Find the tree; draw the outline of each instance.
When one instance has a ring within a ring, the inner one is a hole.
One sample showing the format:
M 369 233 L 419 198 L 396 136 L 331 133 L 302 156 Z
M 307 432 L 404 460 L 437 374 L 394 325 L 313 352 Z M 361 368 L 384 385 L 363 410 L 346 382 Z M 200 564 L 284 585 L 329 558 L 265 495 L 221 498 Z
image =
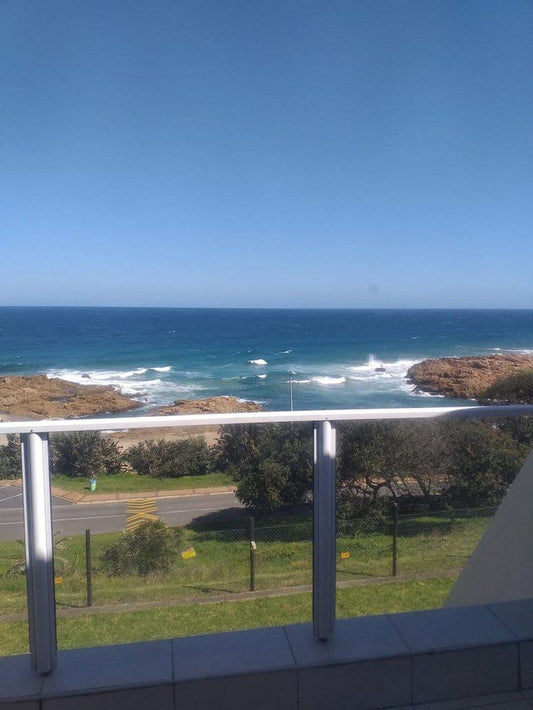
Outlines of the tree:
M 212 459 L 209 447 L 203 437 L 192 437 L 179 441 L 145 441 L 129 449 L 126 454 L 126 459 L 133 469 L 140 474 L 161 478 L 174 477 L 207 475 L 212 469 Z
M 340 445 L 337 469 L 339 493 L 345 501 L 351 496 L 360 508 L 364 502 L 364 507 L 377 506 L 384 494 L 387 498 L 432 501 L 447 489 L 448 477 L 446 464 L 448 447 L 438 423 L 431 421 L 416 422 L 400 421 L 377 421 L 342 425 L 340 429 Z
M 13 479 L 20 478 L 22 474 L 21 449 L 19 435 L 7 434 L 7 445 L 0 446 L 0 479 Z
M 104 437 L 98 432 L 75 432 L 77 433 L 54 434 L 51 438 L 51 450 L 54 474 L 72 477 L 92 477 L 104 474 L 118 474 L 123 468 L 123 456 L 116 442 Z
M 447 495 L 452 503 L 469 506 L 494 505 L 499 503 L 518 472 L 528 449 L 516 441 L 508 432 L 500 430 L 496 423 L 481 421 L 450 421 L 445 424 L 446 434 L 451 449 L 450 470 L 451 485 Z
M 312 431 L 310 426 L 295 424 L 275 424 L 267 425 L 223 426 L 216 449 L 216 457 L 217 468 L 230 474 L 237 485 L 237 496 L 245 505 L 252 506 L 259 510 L 269 510 L 281 507 L 292 506 L 305 500 L 312 488 L 313 472 Z

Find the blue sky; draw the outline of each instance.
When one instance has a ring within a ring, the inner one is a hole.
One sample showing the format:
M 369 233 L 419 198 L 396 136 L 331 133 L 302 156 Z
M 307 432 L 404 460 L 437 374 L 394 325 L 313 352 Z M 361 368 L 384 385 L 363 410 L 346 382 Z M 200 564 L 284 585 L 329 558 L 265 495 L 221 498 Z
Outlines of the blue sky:
M 528 0 L 453 0 L 285 1 L 59 0 L 6 0 L 0 7 L 0 305 L 118 305 L 298 307 L 533 307 L 533 4 Z

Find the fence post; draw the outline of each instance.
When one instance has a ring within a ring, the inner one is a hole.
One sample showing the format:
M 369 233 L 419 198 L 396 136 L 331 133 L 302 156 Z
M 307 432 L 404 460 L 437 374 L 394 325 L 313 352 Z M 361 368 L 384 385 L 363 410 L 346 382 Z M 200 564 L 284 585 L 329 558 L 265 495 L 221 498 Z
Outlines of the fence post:
M 34 670 L 43 675 L 51 673 L 56 666 L 57 658 L 56 623 L 51 502 L 49 462 L 48 433 L 30 433 L 21 435 L 26 566 L 27 599 L 31 662 Z
M 256 558 L 255 526 L 254 516 L 249 517 L 249 540 L 250 562 L 250 591 L 255 591 L 255 580 Z
M 336 527 L 335 468 L 336 440 L 334 423 L 327 421 L 321 421 L 314 424 L 314 495 L 313 538 L 313 631 L 317 639 L 326 640 L 333 636 L 335 628 L 336 578 Z
M 92 585 L 92 565 L 91 542 L 91 533 L 90 529 L 86 529 L 85 533 L 86 541 L 86 577 L 87 599 L 87 607 L 92 607 L 93 602 Z
M 397 576 L 397 541 L 398 519 L 398 506 L 395 500 L 392 504 L 393 516 L 393 522 L 392 545 L 392 576 Z

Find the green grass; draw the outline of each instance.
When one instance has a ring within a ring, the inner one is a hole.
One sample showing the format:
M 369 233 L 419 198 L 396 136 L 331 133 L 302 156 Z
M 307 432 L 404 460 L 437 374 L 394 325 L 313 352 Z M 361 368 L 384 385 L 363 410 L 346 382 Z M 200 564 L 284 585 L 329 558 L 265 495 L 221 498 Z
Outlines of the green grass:
M 94 614 L 72 618 L 58 618 L 58 639 L 60 649 L 121 643 L 258 627 L 311 621 L 311 593 L 281 597 L 217 603 L 112 614 Z M 338 590 L 337 595 L 337 614 L 339 618 L 441 607 L 453 583 L 451 579 L 424 580 L 404 581 Z M 27 653 L 27 627 L 24 622 L 0 623 L 0 649 L 3 654 Z
M 141 476 L 135 473 L 124 472 L 113 475 L 102 475 L 97 478 L 97 493 L 138 492 L 144 491 L 149 492 L 157 490 L 178 490 L 194 488 L 205 488 L 232 485 L 232 480 L 230 476 L 220 473 L 213 473 L 202 476 L 188 476 L 177 478 L 154 478 L 147 476 Z M 89 479 L 81 478 L 72 478 L 64 476 L 53 476 L 52 485 L 70 492 L 83 493 L 89 493 Z
M 236 528 L 208 532 L 185 529 L 182 551 L 192 545 L 197 555 L 192 559 L 183 559 L 179 556 L 170 572 L 164 576 L 143 578 L 136 575 L 109 577 L 100 570 L 100 558 L 107 545 L 116 540 L 121 533 L 98 534 L 92 537 L 93 595 L 94 606 L 148 601 L 187 600 L 194 602 L 217 594 L 242 592 L 249 590 L 250 556 L 247 531 L 240 519 Z M 483 517 L 450 519 L 437 515 L 429 517 L 415 517 L 401 521 L 398 543 L 398 574 L 405 574 L 458 569 L 463 566 L 483 533 L 489 518 Z M 263 590 L 311 584 L 312 576 L 312 553 L 311 530 L 308 522 L 290 526 L 284 525 L 256 526 L 256 590 Z M 338 538 L 337 577 L 339 581 L 390 576 L 392 567 L 390 531 L 380 532 L 357 533 Z M 72 536 L 59 543 L 56 550 L 56 574 L 62 580 L 56 587 L 57 604 L 66 607 L 85 606 L 86 600 L 85 558 L 85 536 Z M 0 543 L 0 608 L 5 614 L 25 611 L 25 575 L 6 576 L 5 572 L 18 561 L 23 562 L 23 548 L 18 542 Z M 340 552 L 350 552 L 350 559 L 341 559 Z
M 184 634 L 307 620 L 309 616 L 309 595 L 302 594 L 271 599 L 198 605 L 198 601 L 227 593 L 237 593 L 249 590 L 250 555 L 246 521 L 240 516 L 233 521 L 233 528 L 225 527 L 219 530 L 185 529 L 181 550 L 193 546 L 197 554 L 192 560 L 179 557 L 167 575 L 144 578 L 134 575 L 110 578 L 100 570 L 100 556 L 107 545 L 122 533 L 97 534 L 92 537 L 93 559 L 93 602 L 95 606 L 154 601 L 189 602 L 189 606 L 97 616 L 101 623 L 92 616 L 60 619 L 59 628 L 60 646 L 126 641 L 155 636 Z M 443 571 L 440 579 L 396 582 L 339 590 L 339 616 L 423 608 L 438 605 L 436 599 L 443 599 L 450 583 L 444 572 L 461 568 L 475 547 L 491 517 L 478 512 L 476 516 L 452 517 L 448 513 L 401 517 L 398 531 L 398 575 Z M 291 527 L 287 518 L 277 521 L 270 519 L 256 523 L 256 587 L 257 591 L 312 584 L 312 550 L 310 521 L 301 513 Z M 390 576 L 392 567 L 390 522 L 378 530 L 360 530 L 338 538 L 337 577 L 338 581 Z M 71 536 L 56 545 L 56 575 L 62 579 L 56 586 L 57 608 L 82 607 L 86 605 L 85 536 Z M 25 578 L 23 574 L 6 575 L 7 570 L 24 559 L 23 546 L 16 542 L 0 543 L 0 614 L 24 613 L 26 601 Z M 0 653 L 14 653 L 13 644 L 5 635 L 0 624 Z M 21 622 L 7 624 L 19 635 Z M 128 622 L 130 617 L 135 620 L 129 637 Z M 340 552 L 350 552 L 349 559 L 341 559 Z

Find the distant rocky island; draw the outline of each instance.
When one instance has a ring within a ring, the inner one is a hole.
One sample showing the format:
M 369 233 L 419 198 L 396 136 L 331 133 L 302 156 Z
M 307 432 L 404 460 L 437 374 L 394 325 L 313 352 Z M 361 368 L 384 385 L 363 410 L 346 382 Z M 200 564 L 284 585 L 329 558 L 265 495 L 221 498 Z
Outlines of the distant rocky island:
M 415 384 L 418 391 L 443 395 L 450 398 L 458 398 L 483 400 L 487 399 L 486 394 L 491 386 L 522 371 L 533 369 L 533 356 L 517 354 L 497 354 L 495 355 L 432 359 L 428 359 L 412 366 L 408 371 L 407 376 L 410 381 Z

